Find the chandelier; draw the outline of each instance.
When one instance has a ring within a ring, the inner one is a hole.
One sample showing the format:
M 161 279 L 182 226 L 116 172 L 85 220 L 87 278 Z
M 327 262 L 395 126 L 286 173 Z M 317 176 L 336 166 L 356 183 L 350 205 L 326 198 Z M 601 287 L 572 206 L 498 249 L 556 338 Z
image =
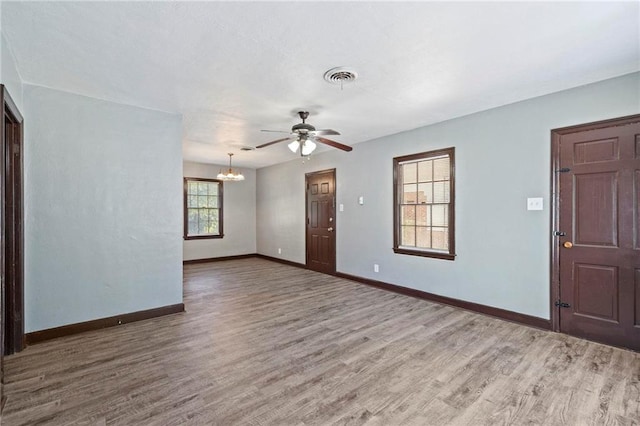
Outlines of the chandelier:
M 246 178 L 239 172 L 234 173 L 231 163 L 232 159 L 233 153 L 228 153 L 229 157 L 229 170 L 225 173 L 222 169 L 217 176 L 217 180 L 228 181 L 242 181 Z

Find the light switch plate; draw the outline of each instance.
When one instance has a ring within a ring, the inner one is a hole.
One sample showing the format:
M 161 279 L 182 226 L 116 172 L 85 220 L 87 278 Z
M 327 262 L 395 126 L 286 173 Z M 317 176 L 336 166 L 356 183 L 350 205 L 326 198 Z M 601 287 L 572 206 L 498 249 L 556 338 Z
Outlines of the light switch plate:
M 344 211 L 344 206 L 343 204 L 339 204 L 339 211 L 342 212 Z
M 364 203 L 364 197 L 362 196 L 361 195 L 358 199 L 358 201 L 359 205 L 363 205 Z
M 527 198 L 527 210 L 543 210 L 543 198 Z

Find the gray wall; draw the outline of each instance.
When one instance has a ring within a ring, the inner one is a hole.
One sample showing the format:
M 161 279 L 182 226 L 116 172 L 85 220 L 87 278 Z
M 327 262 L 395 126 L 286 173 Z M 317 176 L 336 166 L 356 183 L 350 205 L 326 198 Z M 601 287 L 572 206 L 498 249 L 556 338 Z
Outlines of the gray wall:
M 245 181 L 239 182 L 224 182 L 223 187 L 223 224 L 224 238 L 217 239 L 185 240 L 183 244 L 183 260 L 188 260 L 219 257 L 256 253 L 256 173 L 254 169 L 240 169 L 245 177 Z M 183 162 L 184 177 L 215 178 L 221 169 L 227 169 L 228 165 L 217 165 L 189 162 Z
M 182 302 L 182 203 L 181 117 L 175 115 L 123 105 L 25 84 L 24 91 L 25 139 L 25 326 L 27 332 L 178 303 Z
M 23 113 L 23 87 L 21 78 L 17 69 L 15 59 L 3 34 L 0 36 L 0 82 L 4 84 L 10 95 L 21 113 Z
M 355 145 L 351 154 L 335 150 L 314 156 L 304 164 L 299 158 L 290 162 L 257 170 L 257 253 L 301 263 L 305 263 L 304 174 L 312 171 L 337 168 L 337 204 L 344 204 L 344 212 L 336 212 L 337 246 L 337 271 L 549 319 L 550 221 L 550 129 L 640 113 L 640 72 L 621 77 L 537 98 Z M 456 261 L 393 254 L 392 191 L 392 157 L 452 146 L 456 149 Z M 526 211 L 526 197 L 544 197 L 544 211 Z M 380 264 L 380 273 L 373 273 L 373 263 Z M 357 202 L 358 196 L 364 196 L 365 203 L 361 207 Z

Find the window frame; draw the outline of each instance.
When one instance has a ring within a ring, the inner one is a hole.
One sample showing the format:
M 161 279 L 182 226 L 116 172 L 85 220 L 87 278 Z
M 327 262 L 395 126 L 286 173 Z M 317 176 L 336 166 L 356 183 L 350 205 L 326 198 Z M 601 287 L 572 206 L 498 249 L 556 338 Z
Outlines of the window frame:
M 223 195 L 224 189 L 223 181 L 218 179 L 187 177 L 183 177 L 183 238 L 186 240 L 209 239 L 220 239 L 224 237 L 223 226 L 223 203 L 224 199 Z M 188 229 L 189 222 L 188 217 L 188 207 L 187 203 L 188 197 L 188 182 L 199 182 L 218 183 L 218 209 L 219 213 L 218 222 L 218 234 L 208 234 L 188 235 Z
M 455 260 L 456 255 L 455 252 L 455 147 L 447 148 L 429 151 L 397 157 L 393 158 L 393 247 L 394 253 L 399 254 L 411 255 L 448 260 Z M 413 248 L 409 248 L 400 245 L 401 225 L 400 221 L 401 215 L 401 198 L 402 194 L 399 190 L 401 176 L 399 174 L 401 163 L 423 160 L 427 160 L 444 155 L 448 155 L 450 161 L 449 165 L 450 177 L 450 192 L 448 218 L 448 230 L 449 238 L 448 251 L 444 251 L 429 249 Z

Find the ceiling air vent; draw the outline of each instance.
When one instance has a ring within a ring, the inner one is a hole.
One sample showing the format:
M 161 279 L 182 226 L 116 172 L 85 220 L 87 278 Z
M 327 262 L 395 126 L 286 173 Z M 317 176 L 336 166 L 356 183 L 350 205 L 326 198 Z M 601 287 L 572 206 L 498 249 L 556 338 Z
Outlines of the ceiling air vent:
M 334 84 L 338 84 L 342 87 L 344 84 L 352 82 L 357 79 L 358 75 L 357 72 L 352 69 L 345 67 L 338 67 L 328 70 L 324 75 L 324 79 L 328 82 Z

